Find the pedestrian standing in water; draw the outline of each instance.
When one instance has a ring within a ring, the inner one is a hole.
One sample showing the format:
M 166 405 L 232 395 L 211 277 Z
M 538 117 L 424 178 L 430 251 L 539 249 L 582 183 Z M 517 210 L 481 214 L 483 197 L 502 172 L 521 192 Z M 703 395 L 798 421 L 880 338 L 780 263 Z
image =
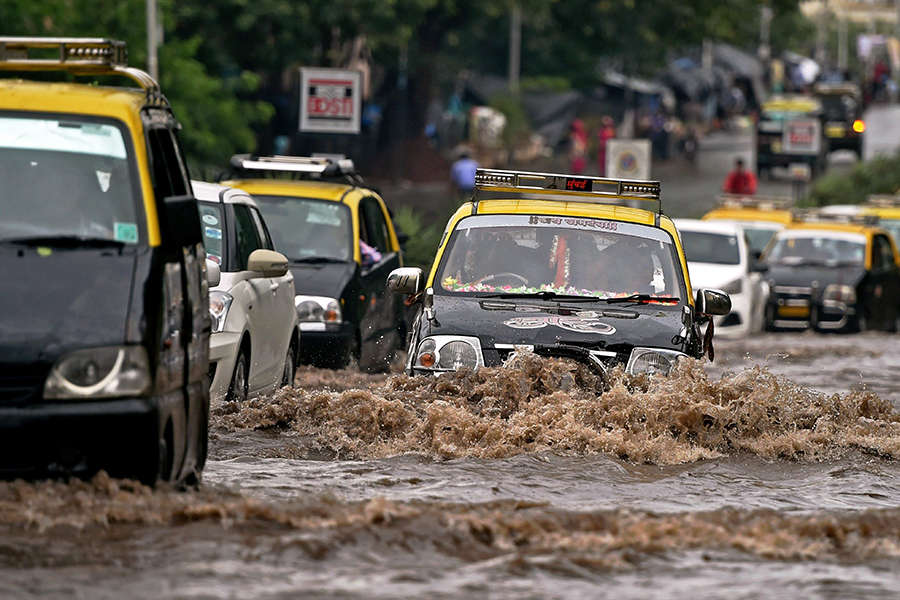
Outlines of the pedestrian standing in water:
M 598 152 L 597 157 L 598 167 L 598 171 L 601 176 L 605 176 L 606 172 L 607 154 L 608 141 L 616 137 L 616 131 L 612 117 L 605 115 L 601 121 L 601 127 L 597 134 L 598 140 Z
M 450 177 L 454 195 L 451 211 L 455 211 L 460 204 L 470 199 L 473 193 L 475 184 L 475 174 L 478 167 L 477 161 L 472 158 L 470 150 L 464 147 L 459 150 L 457 159 L 451 166 Z
M 751 195 L 755 194 L 757 186 L 757 181 L 755 175 L 744 168 L 744 162 L 742 158 L 737 158 L 735 162 L 735 168 L 727 176 L 723 186 L 723 192 L 728 194 L 743 195 Z
M 586 168 L 587 162 L 587 151 L 588 137 L 583 123 L 580 119 L 576 119 L 572 122 L 570 137 L 570 172 L 574 174 L 582 174 Z

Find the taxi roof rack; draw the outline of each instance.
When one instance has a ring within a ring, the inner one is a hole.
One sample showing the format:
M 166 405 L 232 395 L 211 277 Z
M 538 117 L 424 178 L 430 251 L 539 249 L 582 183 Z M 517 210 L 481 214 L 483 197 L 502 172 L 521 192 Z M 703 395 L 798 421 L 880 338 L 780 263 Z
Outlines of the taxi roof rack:
M 872 194 L 867 197 L 865 206 L 883 208 L 900 208 L 900 194 Z
M 487 196 L 498 197 L 497 193 L 501 193 L 505 196 L 510 192 L 541 199 L 569 202 L 579 202 L 603 204 L 620 204 L 621 200 L 651 201 L 657 203 L 657 213 L 662 214 L 660 181 L 619 179 L 566 174 L 478 168 L 475 175 L 475 189 L 474 200 L 483 199 Z
M 765 211 L 770 210 L 789 210 L 793 203 L 793 198 L 785 196 L 767 196 L 755 195 L 751 196 L 732 194 L 720 194 L 717 199 L 718 201 L 717 208 L 751 208 Z
M 342 179 L 356 185 L 362 185 L 362 177 L 357 173 L 353 160 L 339 155 L 288 156 L 282 155 L 262 156 L 253 154 L 236 154 L 231 157 L 229 174 L 224 178 L 231 178 L 236 175 L 245 176 L 251 174 L 264 176 L 278 174 L 289 174 L 292 179 Z
M 826 223 L 845 224 L 869 226 L 877 226 L 881 219 L 876 215 L 848 214 L 844 213 L 823 213 L 815 208 L 810 209 L 798 209 L 793 212 L 793 216 L 795 221 L 806 223 Z
M 148 100 L 152 104 L 168 104 L 161 92 L 158 84 L 147 72 L 127 65 L 127 46 L 124 41 L 105 38 L 36 37 L 20 37 L 0 36 L 0 70 L 32 72 L 43 71 L 63 71 L 82 76 L 102 75 L 121 76 L 130 79 L 146 91 Z

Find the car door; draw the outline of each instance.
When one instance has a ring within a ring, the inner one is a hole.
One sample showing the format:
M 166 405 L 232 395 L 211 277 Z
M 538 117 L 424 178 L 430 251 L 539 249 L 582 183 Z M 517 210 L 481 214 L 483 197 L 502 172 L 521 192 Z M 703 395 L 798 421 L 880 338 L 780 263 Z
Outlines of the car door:
M 401 265 L 399 249 L 395 244 L 387 223 L 388 213 L 382 202 L 374 196 L 366 196 L 361 200 L 359 207 L 360 239 L 375 251 L 368 257 L 362 252 L 361 277 L 362 294 L 366 302 L 361 327 L 362 352 L 361 365 L 368 368 L 377 367 L 390 358 L 389 353 L 403 342 L 398 339 L 397 306 L 397 296 L 387 292 L 385 283 L 390 272 Z
M 235 241 L 240 271 L 245 271 L 247 276 L 243 284 L 247 286 L 250 300 L 247 307 L 247 326 L 251 341 L 250 373 L 248 379 L 249 392 L 256 393 L 270 386 L 281 371 L 281 363 L 276 360 L 275 356 L 277 349 L 272 337 L 277 335 L 270 316 L 275 312 L 275 290 L 271 278 L 265 277 L 260 273 L 247 271 L 248 258 L 253 251 L 264 247 L 258 229 L 248 205 L 236 203 L 231 205 L 235 226 Z
M 295 323 L 296 311 L 294 304 L 295 291 L 293 275 L 289 269 L 284 276 L 269 278 L 270 286 L 273 295 L 272 310 L 265 315 L 267 322 L 267 329 L 271 329 L 276 365 L 278 356 L 282 359 L 282 364 L 288 350 Z M 265 249 L 276 250 L 262 215 L 256 207 L 250 206 L 250 212 L 256 226 L 258 234 Z
M 879 233 L 872 237 L 872 262 L 871 271 L 868 277 L 870 283 L 866 287 L 865 292 L 867 297 L 864 302 L 871 302 L 869 314 L 871 319 L 881 326 L 890 327 L 896 319 L 896 311 L 900 290 L 898 286 L 898 268 L 894 258 L 894 249 L 888 237 Z

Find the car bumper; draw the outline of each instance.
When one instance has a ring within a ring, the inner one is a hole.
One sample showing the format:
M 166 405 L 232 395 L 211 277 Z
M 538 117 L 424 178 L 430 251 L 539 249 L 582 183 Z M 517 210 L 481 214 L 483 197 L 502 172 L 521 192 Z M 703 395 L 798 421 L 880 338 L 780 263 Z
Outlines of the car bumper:
M 811 328 L 821 331 L 842 331 L 852 324 L 856 317 L 856 306 L 834 301 L 827 300 L 822 302 L 811 303 L 805 307 L 797 303 L 789 305 L 785 304 L 770 303 L 768 308 L 769 314 L 775 315 L 771 322 L 775 329 L 790 330 L 801 330 Z
M 349 322 L 337 323 L 306 323 L 302 322 L 299 324 L 301 339 L 301 358 L 307 362 L 320 356 L 333 356 L 344 352 L 351 344 L 355 335 L 355 329 L 354 324 Z
M 213 333 L 210 337 L 210 394 L 211 400 L 216 401 L 224 399 L 228 391 L 243 334 L 227 332 Z
M 176 408 L 182 397 L 181 392 L 164 397 L 115 399 L 99 401 L 43 402 L 20 407 L 0 407 L 0 474 L 4 475 L 43 472 L 75 472 L 105 468 L 113 475 L 133 475 L 143 465 L 157 459 L 160 424 L 163 415 Z

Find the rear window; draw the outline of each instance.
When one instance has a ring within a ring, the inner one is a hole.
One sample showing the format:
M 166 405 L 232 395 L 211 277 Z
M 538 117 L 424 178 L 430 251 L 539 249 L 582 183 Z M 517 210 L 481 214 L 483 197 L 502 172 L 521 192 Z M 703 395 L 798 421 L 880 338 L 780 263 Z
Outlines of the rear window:
M 681 230 L 680 234 L 686 259 L 690 262 L 697 262 L 718 264 L 735 265 L 740 263 L 739 247 L 737 237 L 733 235 L 708 232 L 689 231 Z
M 221 266 L 225 254 L 224 237 L 224 224 L 221 204 L 208 202 L 198 202 L 204 243 L 208 257 Z

